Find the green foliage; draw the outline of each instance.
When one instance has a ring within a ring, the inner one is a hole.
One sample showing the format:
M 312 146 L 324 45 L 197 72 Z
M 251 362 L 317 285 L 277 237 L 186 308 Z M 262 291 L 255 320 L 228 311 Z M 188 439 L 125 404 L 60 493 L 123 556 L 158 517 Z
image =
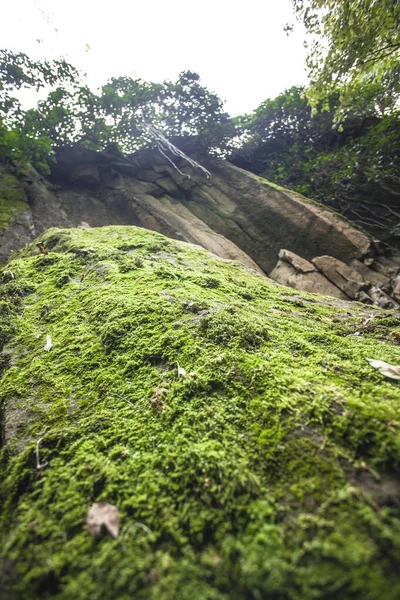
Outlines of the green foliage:
M 48 172 L 48 163 L 53 159 L 53 153 L 51 139 L 40 127 L 34 119 L 34 115 L 23 110 L 16 95 L 20 89 L 29 88 L 38 91 L 43 88 L 55 86 L 57 84 L 72 84 L 77 78 L 77 71 L 64 60 L 48 61 L 33 61 L 26 55 L 22 53 L 15 53 L 5 50 L 0 50 L 0 160 L 22 160 L 30 162 L 41 171 Z
M 48 164 L 53 158 L 55 148 L 76 143 L 95 150 L 102 150 L 110 143 L 117 143 L 124 152 L 131 152 L 147 145 L 154 145 L 155 141 L 149 133 L 147 125 L 155 127 L 167 137 L 188 136 L 196 138 L 199 151 L 224 153 L 229 141 L 235 134 L 233 122 L 224 110 L 220 99 L 201 85 L 197 74 L 188 71 L 181 74 L 176 82 L 167 81 L 157 84 L 127 77 L 114 78 L 107 82 L 97 94 L 81 83 L 78 72 L 63 61 L 32 62 L 26 55 L 0 51 L 0 159 L 21 159 L 30 162 L 41 171 L 48 172 Z M 47 97 L 30 110 L 23 110 L 17 98 L 13 96 L 23 87 L 38 90 L 44 87 L 50 88 Z
M 199 149 L 225 151 L 228 142 L 236 133 L 231 119 L 223 110 L 221 99 L 201 85 L 199 75 L 188 71 L 181 74 L 176 82 L 164 81 L 161 85 L 124 77 L 110 80 L 101 90 L 99 101 L 106 119 L 112 119 L 109 141 L 118 143 L 125 151 L 133 151 L 152 141 L 146 129 L 146 124 L 154 126 L 167 137 L 176 137 L 193 136 L 197 138 Z
M 400 592 L 398 557 L 400 551 L 398 386 L 369 367 L 366 356 L 400 364 L 400 349 L 392 332 L 400 326 L 398 314 L 377 318 L 356 337 L 370 309 L 291 290 L 190 245 L 169 240 L 159 234 L 130 226 L 82 230 L 51 230 L 40 238 L 50 250 L 48 257 L 38 254 L 35 242 L 19 253 L 9 266 L 17 279 L 0 283 L 0 315 L 5 326 L 4 372 L 0 395 L 6 437 L 0 457 L 1 471 L 0 571 L 3 595 L 11 600 L 29 599 L 120 600 L 135 598 L 158 600 L 308 599 L 397 600 Z M 90 504 L 103 501 L 116 505 L 121 515 L 121 532 L 117 541 L 105 532 L 98 538 L 91 537 L 84 522 Z M 159 385 L 165 389 L 162 409 L 151 401 Z M 40 461 L 48 466 L 36 469 L 36 443 L 41 437 Z M 52 352 L 43 351 L 47 333 L 53 337 Z M 188 373 L 179 377 L 177 363 Z
M 320 102 L 325 102 L 333 91 L 340 89 L 341 101 L 335 118 L 341 119 L 358 103 L 360 87 L 365 88 L 362 97 L 363 103 L 367 97 L 373 105 L 378 104 L 385 115 L 394 108 L 400 96 L 400 63 L 400 3 L 396 0 L 292 0 L 295 13 L 313 39 L 307 61 L 312 84 L 308 94 L 314 107 Z

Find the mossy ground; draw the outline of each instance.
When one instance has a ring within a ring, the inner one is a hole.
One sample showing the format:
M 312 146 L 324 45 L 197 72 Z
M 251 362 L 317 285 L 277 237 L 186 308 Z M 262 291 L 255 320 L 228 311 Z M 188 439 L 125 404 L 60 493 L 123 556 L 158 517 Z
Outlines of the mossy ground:
M 370 308 L 289 290 L 228 261 L 222 261 L 204 251 L 134 227 L 109 227 L 89 230 L 51 230 L 40 239 L 50 248 L 49 256 L 39 255 L 33 243 L 8 265 L 17 279 L 0 285 L 3 322 L 3 375 L 1 386 L 4 437 L 1 496 L 2 579 L 5 597 L 12 599 L 107 600 L 325 599 L 397 600 L 400 596 L 400 483 L 400 395 L 398 382 L 385 379 L 366 362 L 367 356 L 400 365 L 399 314 L 374 310 L 375 318 L 366 321 Z M 119 507 L 122 531 L 116 541 L 106 532 L 99 538 L 90 537 L 84 519 L 91 504 L 103 500 Z M 37 472 L 35 450 L 40 437 L 40 461 L 49 465 Z M 156 387 L 166 388 L 161 402 L 152 401 Z M 47 333 L 55 345 L 49 353 L 43 350 Z M 178 364 L 186 370 L 186 376 L 178 376 Z
M 8 226 L 13 217 L 29 209 L 24 190 L 16 177 L 9 173 L 0 173 L 0 228 L 4 228 Z

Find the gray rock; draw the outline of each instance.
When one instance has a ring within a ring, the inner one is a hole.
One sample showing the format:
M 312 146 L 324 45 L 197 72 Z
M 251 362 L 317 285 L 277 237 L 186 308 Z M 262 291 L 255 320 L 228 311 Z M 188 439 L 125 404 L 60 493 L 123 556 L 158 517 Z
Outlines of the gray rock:
M 400 308 L 399 304 L 392 298 L 390 297 L 379 288 L 372 286 L 368 291 L 369 296 L 372 298 L 374 304 L 383 308 L 388 309 L 396 309 Z
M 375 258 L 371 266 L 372 269 L 383 275 L 395 276 L 395 277 L 399 274 L 400 270 L 400 266 L 398 262 L 388 257 L 382 256 L 378 256 L 380 257 Z
M 374 270 L 370 268 L 364 263 L 356 259 L 355 259 L 350 262 L 350 266 L 362 276 L 365 280 L 369 282 L 373 285 L 378 287 L 390 285 L 390 277 Z M 374 263 L 372 259 L 370 264 Z
M 279 260 L 276 266 L 270 274 L 272 279 L 281 284 L 298 290 L 321 294 L 347 300 L 349 299 L 340 289 L 333 284 L 323 275 L 315 270 L 304 273 L 297 271 L 293 265 L 283 260 Z
M 393 284 L 392 295 L 395 300 L 400 302 L 400 275 L 398 275 L 394 280 Z
M 325 255 L 314 258 L 312 261 L 317 268 L 333 283 L 351 299 L 356 299 L 357 294 L 361 291 L 365 291 L 370 285 L 368 281 L 366 281 L 362 275 L 341 261 L 334 257 Z
M 74 168 L 70 176 L 70 182 L 78 183 L 92 187 L 93 186 L 97 186 L 101 184 L 101 181 L 98 168 L 95 164 L 85 164 Z
M 311 272 L 316 271 L 316 267 L 311 263 L 303 258 L 290 251 L 282 248 L 279 252 L 279 257 L 281 260 L 290 264 L 294 267 L 297 272 L 305 274 Z

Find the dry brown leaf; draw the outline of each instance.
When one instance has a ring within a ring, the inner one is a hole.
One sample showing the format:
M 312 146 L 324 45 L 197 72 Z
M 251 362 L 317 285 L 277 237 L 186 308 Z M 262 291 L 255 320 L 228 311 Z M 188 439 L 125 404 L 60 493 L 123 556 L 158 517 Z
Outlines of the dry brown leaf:
M 115 539 L 118 538 L 120 519 L 118 509 L 113 505 L 103 502 L 99 502 L 92 505 L 88 512 L 87 519 L 87 525 L 90 533 L 94 536 L 100 536 L 102 524 L 104 525 L 108 531 Z
M 380 373 L 386 377 L 397 380 L 400 380 L 400 365 L 396 366 L 392 365 L 380 360 L 376 360 L 367 358 L 368 363 L 374 368 L 377 369 Z
M 160 385 L 155 388 L 153 395 L 150 401 L 153 407 L 160 412 L 164 411 L 166 407 L 162 400 L 166 393 L 167 393 L 167 389 Z

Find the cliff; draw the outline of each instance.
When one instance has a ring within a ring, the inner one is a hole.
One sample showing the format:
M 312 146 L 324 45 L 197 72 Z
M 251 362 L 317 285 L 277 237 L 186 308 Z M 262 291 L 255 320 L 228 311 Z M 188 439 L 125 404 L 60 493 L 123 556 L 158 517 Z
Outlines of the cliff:
M 79 227 L 110 225 L 134 225 L 144 227 L 182 241 L 198 244 L 223 258 L 234 259 L 296 289 L 328 294 L 341 299 L 353 299 L 390 308 L 398 307 L 400 299 L 400 254 L 369 236 L 332 211 L 297 194 L 276 186 L 223 160 L 200 158 L 211 176 L 178 160 L 179 173 L 158 151 L 142 151 L 126 158 L 114 148 L 102 153 L 95 153 L 78 147 L 60 150 L 50 178 L 45 180 L 32 170 L 9 169 L 3 165 L 0 176 L 0 260 L 4 263 L 12 253 L 52 226 Z
M 132 227 L 50 230 L 38 239 L 49 254 L 40 253 L 35 241 L 17 253 L 1 275 L 1 596 L 10 600 L 123 600 L 138 597 L 158 600 L 273 598 L 277 600 L 313 599 L 395 600 L 400 597 L 399 382 L 386 378 L 366 362 L 368 357 L 400 365 L 400 320 L 398 312 L 287 289 L 240 263 L 221 259 L 196 246 L 165 238 L 162 234 Z M 108 503 L 115 507 L 111 533 L 104 526 L 98 537 L 92 522 L 85 524 L 92 503 Z M 140 192 L 143 220 L 159 205 L 156 197 Z M 50 193 L 71 207 L 80 198 L 77 188 Z M 364 251 L 361 233 L 346 245 L 345 227 L 341 259 L 351 247 Z M 264 269 L 268 268 L 269 245 L 259 243 Z M 270 186 L 253 178 L 262 206 L 264 190 Z M 131 183 L 139 197 L 139 190 L 149 190 L 149 182 Z M 288 205 L 297 206 L 284 192 L 272 191 Z M 181 204 L 179 215 L 186 214 L 194 199 Z M 237 200 L 249 215 L 245 197 Z M 207 240 L 221 239 L 206 229 Z M 115 523 L 115 510 L 120 518 L 119 534 Z M 133 211 L 124 195 L 120 202 Z M 169 194 L 169 207 L 178 205 Z

